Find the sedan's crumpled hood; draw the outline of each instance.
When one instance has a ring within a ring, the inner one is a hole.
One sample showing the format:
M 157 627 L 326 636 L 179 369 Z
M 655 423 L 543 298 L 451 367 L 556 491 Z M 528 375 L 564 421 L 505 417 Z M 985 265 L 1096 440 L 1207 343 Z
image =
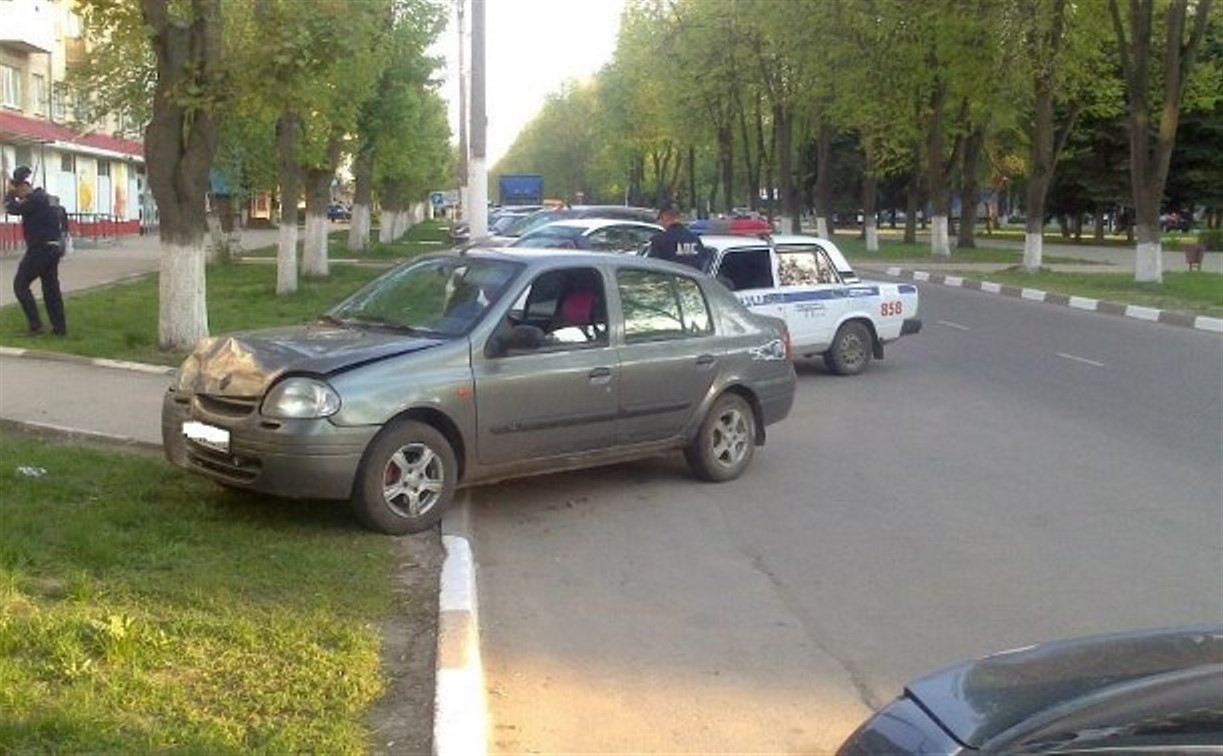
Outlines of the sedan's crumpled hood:
M 1041 713 L 1096 694 L 1110 687 L 1154 678 L 1170 673 L 1223 663 L 1223 626 L 1198 626 L 1162 630 L 1142 631 L 1057 641 L 1001 653 L 946 669 L 910 683 L 906 690 L 961 743 L 976 749 L 1006 729 Z
M 259 396 L 281 375 L 292 372 L 325 375 L 356 365 L 437 346 L 442 340 L 373 329 L 358 329 L 327 325 L 305 325 L 262 330 L 210 338 L 200 343 L 192 354 L 199 364 L 198 376 L 192 388 L 197 393 L 236 396 Z

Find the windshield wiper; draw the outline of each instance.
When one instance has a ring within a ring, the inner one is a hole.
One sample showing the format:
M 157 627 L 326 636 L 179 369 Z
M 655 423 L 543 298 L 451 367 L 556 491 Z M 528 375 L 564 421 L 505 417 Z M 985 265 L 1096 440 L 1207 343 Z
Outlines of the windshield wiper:
M 317 321 L 334 325 L 343 326 L 350 326 L 349 322 L 328 313 L 320 315 L 317 319 Z

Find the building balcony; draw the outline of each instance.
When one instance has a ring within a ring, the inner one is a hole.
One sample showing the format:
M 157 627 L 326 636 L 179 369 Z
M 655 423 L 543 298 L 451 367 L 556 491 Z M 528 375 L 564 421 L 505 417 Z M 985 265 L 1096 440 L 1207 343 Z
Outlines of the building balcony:
M 0 0 L 0 12 L 5 20 L 0 26 L 0 46 L 22 53 L 53 53 L 55 39 L 54 35 L 53 10 L 47 0 Z

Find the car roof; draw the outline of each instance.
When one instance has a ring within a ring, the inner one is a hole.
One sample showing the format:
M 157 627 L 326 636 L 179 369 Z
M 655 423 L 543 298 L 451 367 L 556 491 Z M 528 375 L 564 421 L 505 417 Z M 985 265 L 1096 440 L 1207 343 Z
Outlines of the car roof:
M 643 267 L 670 272 L 678 272 L 700 279 L 709 279 L 693 267 L 658 259 L 610 252 L 590 251 L 575 251 L 540 248 L 497 247 L 477 246 L 464 251 L 463 255 L 477 258 L 509 261 L 526 264 L 537 269 L 555 267 L 589 265 L 593 263 L 611 263 L 621 266 Z
M 607 218 L 587 217 L 585 218 L 569 218 L 558 220 L 532 230 L 530 234 L 536 233 L 546 228 L 559 227 L 580 229 L 588 233 L 609 226 L 622 226 L 626 225 L 661 230 L 661 226 L 653 223 L 629 219 L 615 219 Z
M 812 235 L 794 234 L 777 234 L 757 236 L 746 235 L 700 234 L 702 244 L 719 252 L 729 249 L 789 246 L 809 246 L 818 244 L 829 256 L 833 265 L 838 271 L 853 274 L 853 269 L 835 243 L 825 238 Z

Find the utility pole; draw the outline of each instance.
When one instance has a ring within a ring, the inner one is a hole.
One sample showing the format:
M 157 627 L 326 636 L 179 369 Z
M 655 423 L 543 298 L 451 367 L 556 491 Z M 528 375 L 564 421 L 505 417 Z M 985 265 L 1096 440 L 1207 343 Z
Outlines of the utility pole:
M 466 0 L 456 0 L 459 47 L 459 147 L 459 211 L 464 218 L 468 218 L 468 190 L 469 178 L 467 130 L 468 126 L 467 107 L 467 73 L 465 64 L 466 32 L 464 20 Z
M 487 236 L 487 195 L 486 140 L 487 123 L 485 97 L 485 22 L 486 0 L 472 0 L 472 93 L 471 156 L 469 164 L 468 191 L 470 202 L 468 216 L 471 238 L 475 239 Z

